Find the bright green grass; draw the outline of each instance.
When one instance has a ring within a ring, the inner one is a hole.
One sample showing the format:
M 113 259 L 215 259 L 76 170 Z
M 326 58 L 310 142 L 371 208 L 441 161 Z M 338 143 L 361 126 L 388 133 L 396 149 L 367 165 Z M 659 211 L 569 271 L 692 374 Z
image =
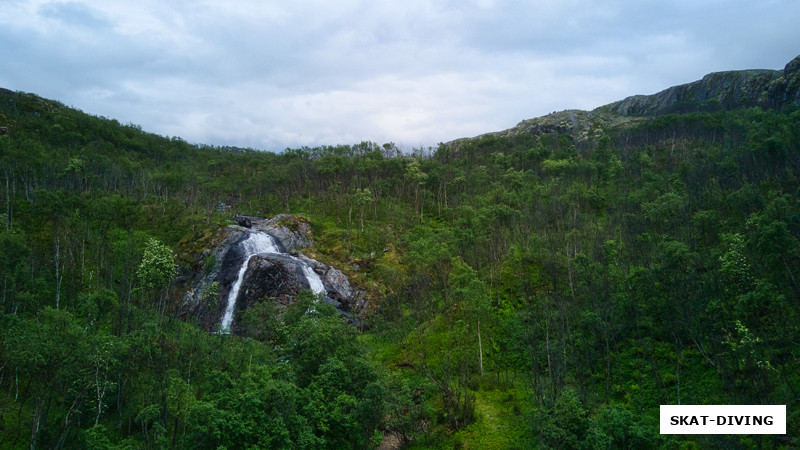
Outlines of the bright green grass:
M 498 389 L 492 386 L 491 389 L 477 391 L 475 404 L 476 416 L 476 421 L 461 431 L 454 434 L 453 439 L 454 447 L 459 447 L 467 449 L 491 449 L 524 448 L 523 443 L 528 441 L 523 411 L 527 406 L 527 396 L 521 387 L 514 387 L 507 389 Z

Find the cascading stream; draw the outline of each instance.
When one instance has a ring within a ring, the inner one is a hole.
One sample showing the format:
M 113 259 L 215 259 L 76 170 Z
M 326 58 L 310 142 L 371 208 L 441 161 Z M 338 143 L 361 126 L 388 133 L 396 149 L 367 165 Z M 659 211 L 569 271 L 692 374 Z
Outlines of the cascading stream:
M 326 291 L 321 278 L 308 263 L 294 256 L 281 252 L 279 247 L 276 244 L 272 236 L 266 233 L 257 231 L 250 231 L 247 238 L 241 244 L 245 253 L 245 258 L 239 270 L 237 278 L 230 290 L 227 301 L 226 309 L 220 325 L 221 332 L 226 334 L 230 333 L 230 329 L 234 316 L 237 299 L 251 258 L 259 254 L 269 253 L 285 255 L 296 261 L 301 267 L 304 275 L 312 291 L 316 294 L 324 294 Z
M 312 267 L 305 262 L 296 257 L 290 255 L 292 259 L 297 261 L 301 266 L 305 277 L 309 284 L 311 291 L 315 294 L 325 294 L 326 290 L 325 291 L 324 285 L 320 276 L 314 271 Z
M 273 239 L 269 234 L 258 232 L 253 233 L 249 233 L 248 238 L 242 242 L 242 246 L 245 252 L 245 259 L 242 264 L 238 273 L 237 279 L 232 286 L 228 296 L 226 308 L 221 324 L 221 331 L 225 333 L 229 333 L 234 314 L 236 302 L 250 259 L 254 256 L 261 253 L 280 253 L 280 252 Z

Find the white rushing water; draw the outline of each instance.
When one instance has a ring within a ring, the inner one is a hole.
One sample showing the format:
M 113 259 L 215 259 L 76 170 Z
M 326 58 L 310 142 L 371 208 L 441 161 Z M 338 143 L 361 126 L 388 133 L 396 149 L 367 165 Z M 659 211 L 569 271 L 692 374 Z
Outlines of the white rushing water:
M 314 271 L 312 267 L 305 262 L 299 259 L 300 258 L 293 257 L 293 259 L 297 260 L 301 265 L 304 274 L 310 286 L 310 290 L 316 294 L 325 294 L 326 292 L 324 285 L 320 276 Z
M 276 245 L 273 238 L 269 234 L 261 232 L 249 233 L 248 238 L 242 242 L 245 253 L 245 259 L 242 264 L 238 273 L 237 279 L 232 286 L 228 296 L 226 309 L 221 324 L 221 331 L 228 334 L 233 319 L 236 302 L 250 259 L 254 256 L 260 253 L 280 253 L 279 249 Z
M 239 270 L 237 279 L 232 286 L 228 296 L 226 309 L 221 322 L 221 332 L 226 334 L 230 332 L 230 327 L 233 320 L 237 298 L 242 284 L 251 258 L 259 254 L 267 253 L 280 254 L 288 256 L 300 265 L 311 290 L 316 294 L 324 294 L 326 291 L 322 279 L 313 269 L 308 263 L 294 256 L 282 253 L 272 237 L 267 233 L 256 231 L 250 231 L 248 238 L 241 243 L 245 252 L 245 258 Z

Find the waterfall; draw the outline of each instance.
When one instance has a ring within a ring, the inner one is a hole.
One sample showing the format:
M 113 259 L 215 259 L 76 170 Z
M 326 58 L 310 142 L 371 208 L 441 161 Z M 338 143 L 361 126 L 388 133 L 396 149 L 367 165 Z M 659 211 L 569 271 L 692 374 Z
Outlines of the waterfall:
M 221 324 L 221 330 L 224 334 L 230 332 L 230 326 L 232 322 L 236 303 L 239 293 L 250 259 L 254 256 L 260 253 L 280 253 L 272 237 L 266 233 L 257 232 L 255 233 L 249 233 L 248 238 L 241 243 L 245 253 L 245 258 L 239 270 L 237 279 L 232 286 L 228 296 L 226 309 Z
M 290 255 L 291 258 L 296 261 L 300 264 L 303 271 L 305 277 L 309 284 L 310 289 L 315 295 L 322 294 L 326 293 L 321 277 L 317 274 L 309 264 L 302 260 L 294 256 Z
M 232 323 L 237 299 L 251 258 L 259 254 L 267 253 L 280 254 L 288 257 L 297 262 L 300 266 L 312 292 L 317 295 L 326 293 L 325 287 L 321 278 L 308 263 L 294 256 L 282 252 L 270 235 L 264 232 L 255 231 L 251 231 L 246 239 L 241 242 L 245 254 L 245 258 L 239 270 L 237 278 L 232 286 L 228 296 L 226 309 L 221 322 L 221 332 L 226 334 L 230 332 L 230 328 Z

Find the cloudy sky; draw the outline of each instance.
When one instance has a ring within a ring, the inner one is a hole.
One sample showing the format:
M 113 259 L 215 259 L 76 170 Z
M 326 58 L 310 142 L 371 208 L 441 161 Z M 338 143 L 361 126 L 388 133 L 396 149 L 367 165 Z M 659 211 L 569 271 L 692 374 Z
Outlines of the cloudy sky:
M 800 2 L 793 0 L 626 0 L 405 0 L 401 1 L 315 0 L 2 0 L 0 19 L 0 87 L 33 93 L 91 113 L 142 126 L 147 131 L 212 145 L 232 145 L 277 151 L 289 147 L 393 141 L 405 149 L 434 146 L 439 142 L 509 128 L 520 121 L 569 108 L 589 109 L 635 94 L 647 94 L 701 78 L 705 73 L 733 69 L 759 68 L 780 69 L 800 52 Z

